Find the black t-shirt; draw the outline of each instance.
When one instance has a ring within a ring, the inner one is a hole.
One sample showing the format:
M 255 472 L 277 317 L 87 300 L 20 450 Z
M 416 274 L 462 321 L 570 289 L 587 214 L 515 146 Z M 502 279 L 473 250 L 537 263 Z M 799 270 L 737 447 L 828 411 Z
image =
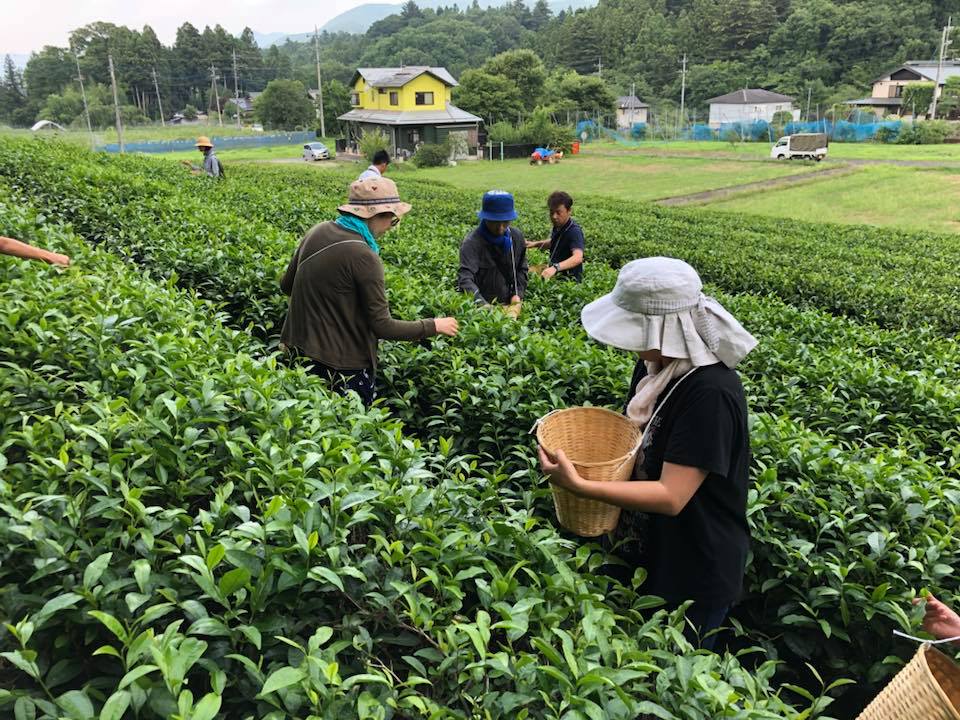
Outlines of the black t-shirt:
M 707 470 L 707 477 L 682 511 L 675 517 L 650 513 L 639 560 L 648 571 L 647 591 L 675 604 L 690 599 L 710 607 L 721 607 L 739 600 L 750 539 L 746 516 L 750 450 L 745 395 L 738 373 L 720 363 L 699 368 L 683 380 L 659 411 L 645 438 L 643 467 L 648 479 L 660 479 L 664 461 Z M 635 370 L 628 399 L 633 397 L 637 383 L 646 373 L 642 360 Z M 658 400 L 659 406 L 677 380 L 666 387 Z
M 573 254 L 573 250 L 578 249 L 582 251 L 585 249 L 585 241 L 581 227 L 571 218 L 561 229 L 553 228 L 551 232 L 551 243 L 549 253 L 551 264 L 560 263 L 570 258 Z M 573 278 L 578 282 L 582 281 L 583 269 L 583 263 L 572 269 L 563 271 L 559 275 Z

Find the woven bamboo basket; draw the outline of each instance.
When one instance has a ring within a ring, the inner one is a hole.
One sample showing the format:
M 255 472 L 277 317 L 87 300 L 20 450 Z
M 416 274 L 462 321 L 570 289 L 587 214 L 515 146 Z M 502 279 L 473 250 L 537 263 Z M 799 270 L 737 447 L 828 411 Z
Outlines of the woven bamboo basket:
M 923 644 L 911 659 L 859 716 L 856 720 L 960 720 L 960 668 L 952 660 L 929 644 Z
M 639 428 L 622 415 L 602 408 L 590 407 L 579 407 L 552 412 L 539 420 L 536 427 L 538 443 L 551 453 L 561 448 L 584 479 L 596 482 L 629 480 L 642 436 Z M 582 537 L 595 537 L 615 529 L 620 515 L 620 508 L 603 502 L 582 498 L 551 484 L 557 517 L 561 526 Z

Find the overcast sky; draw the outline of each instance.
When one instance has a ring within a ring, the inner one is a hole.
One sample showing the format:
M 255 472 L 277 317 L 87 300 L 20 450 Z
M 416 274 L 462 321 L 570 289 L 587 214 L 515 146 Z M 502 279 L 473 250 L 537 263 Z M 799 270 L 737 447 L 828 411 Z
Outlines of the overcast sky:
M 0 0 L 0 60 L 4 53 L 27 53 L 40 49 L 45 45 L 66 46 L 72 30 L 94 21 L 105 21 L 138 29 L 147 24 L 151 25 L 165 45 L 173 44 L 177 27 L 187 20 L 200 30 L 206 25 L 221 24 L 228 32 L 237 35 L 247 26 L 259 33 L 281 32 L 298 33 L 312 30 L 315 24 L 320 26 L 342 12 L 371 0 L 164 0 L 149 2 L 142 0 Z

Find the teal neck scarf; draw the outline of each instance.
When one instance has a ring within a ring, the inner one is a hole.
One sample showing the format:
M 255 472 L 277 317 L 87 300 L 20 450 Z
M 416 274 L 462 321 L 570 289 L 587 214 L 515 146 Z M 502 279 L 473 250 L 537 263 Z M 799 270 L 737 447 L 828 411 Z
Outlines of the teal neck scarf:
M 380 249 L 366 222 L 362 219 L 356 216 L 347 214 L 341 214 L 335 221 L 336 224 L 348 230 L 361 235 L 371 249 L 377 254 L 379 254 Z

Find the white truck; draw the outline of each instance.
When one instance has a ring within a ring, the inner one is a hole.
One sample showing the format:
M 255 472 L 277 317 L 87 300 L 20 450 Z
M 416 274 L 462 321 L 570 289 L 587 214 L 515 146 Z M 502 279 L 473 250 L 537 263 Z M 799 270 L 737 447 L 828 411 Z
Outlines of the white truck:
M 791 135 L 780 138 L 771 150 L 770 157 L 778 160 L 795 159 L 808 159 L 820 161 L 828 154 L 828 138 L 826 133 L 804 133 Z

